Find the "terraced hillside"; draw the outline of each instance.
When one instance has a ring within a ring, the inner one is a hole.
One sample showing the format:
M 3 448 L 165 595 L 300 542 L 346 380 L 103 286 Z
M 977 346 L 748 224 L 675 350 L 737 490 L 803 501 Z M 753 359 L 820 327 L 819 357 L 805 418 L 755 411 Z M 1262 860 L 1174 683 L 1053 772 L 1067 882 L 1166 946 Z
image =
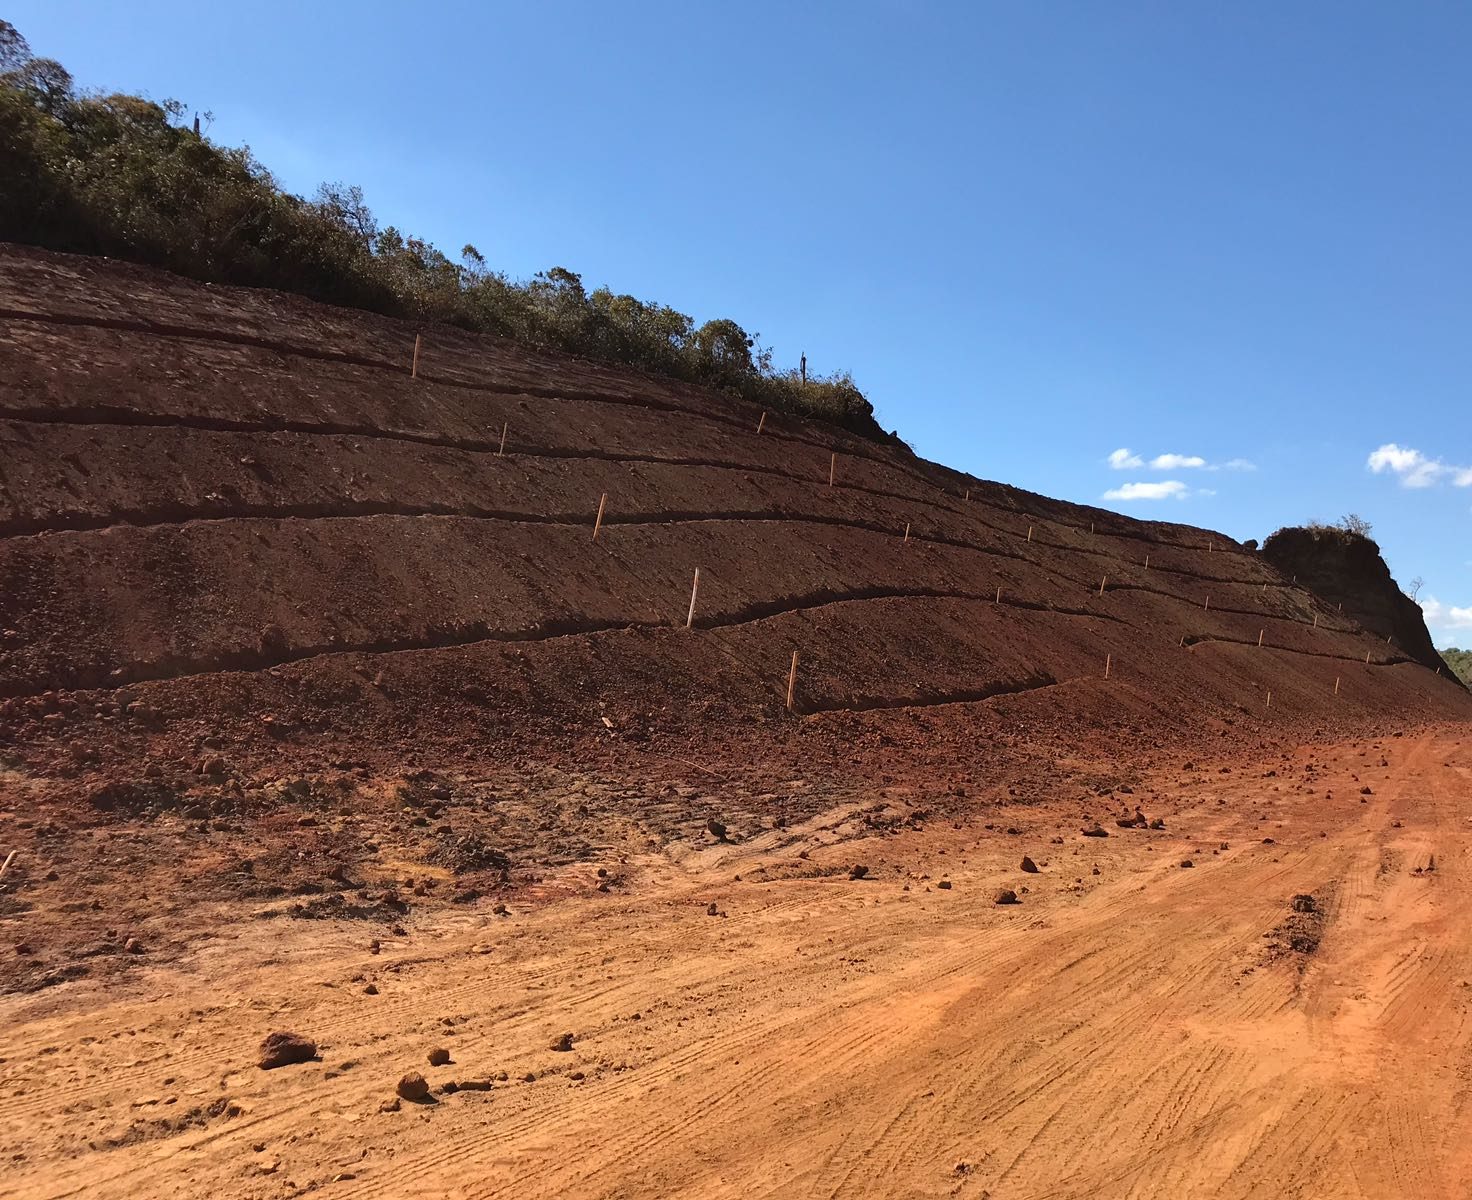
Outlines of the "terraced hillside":
M 904 451 L 688 389 L 500 343 L 102 262 L 0 247 L 0 1150 L 16 1197 L 282 1196 L 1159 1196 L 1461 1196 L 1466 1173 L 1465 1017 L 1468 692 L 1221 534 L 1073 506 L 951 472 Z M 1372 619 L 1388 579 L 1376 555 L 1371 587 L 1341 563 L 1326 577 Z M 299 1052 L 286 1067 L 261 1052 L 284 1035 Z
M 1302 722 L 1383 711 L 1444 713 L 1467 703 L 1459 693 L 1223 536 L 1183 526 L 1135 521 L 962 476 L 889 447 L 691 390 L 443 329 L 425 330 L 418 378 L 411 377 L 414 328 L 276 295 L 207 287 L 121 265 L 8 248 L 0 259 L 4 370 L 0 375 L 0 579 L 4 600 L 0 687 L 11 735 L 42 747 L 100 709 L 133 749 L 177 716 L 217 710 L 254 719 L 258 737 L 380 735 L 539 737 L 550 723 L 594 736 L 661 734 L 783 719 L 792 652 L 799 653 L 794 707 L 798 715 L 1025 697 L 1030 711 L 1089 719 L 1101 710 L 1184 729 L 1246 709 L 1256 721 Z M 695 569 L 701 573 L 692 629 L 685 629 Z

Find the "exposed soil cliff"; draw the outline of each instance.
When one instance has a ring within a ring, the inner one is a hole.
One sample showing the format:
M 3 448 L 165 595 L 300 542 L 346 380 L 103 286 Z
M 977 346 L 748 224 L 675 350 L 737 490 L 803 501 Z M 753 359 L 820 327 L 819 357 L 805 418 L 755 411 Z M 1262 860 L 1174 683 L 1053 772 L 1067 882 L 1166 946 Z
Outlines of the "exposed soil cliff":
M 1406 656 L 1444 675 L 1451 675 L 1434 646 L 1419 606 L 1403 593 L 1391 575 L 1375 541 L 1360 534 L 1331 526 L 1285 527 L 1266 539 L 1261 554 L 1285 575 L 1305 585 L 1345 615 L 1404 652 Z

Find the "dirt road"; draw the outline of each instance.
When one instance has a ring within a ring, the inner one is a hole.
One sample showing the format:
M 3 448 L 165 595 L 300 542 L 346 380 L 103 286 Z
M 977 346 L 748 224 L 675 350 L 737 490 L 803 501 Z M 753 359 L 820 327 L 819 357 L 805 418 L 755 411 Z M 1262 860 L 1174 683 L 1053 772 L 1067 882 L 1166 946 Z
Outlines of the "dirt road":
M 416 928 L 373 953 L 362 925 L 230 922 L 180 965 L 141 973 L 124 993 L 77 985 L 4 1001 L 0 1054 L 0 1140 L 5 1196 L 514 1197 L 592 1196 L 1465 1197 L 1472 1152 L 1466 1093 L 1472 930 L 1467 920 L 1472 751 L 1464 730 L 1441 729 L 1230 765 L 1184 765 L 1112 807 L 1075 798 L 978 814 L 976 826 L 916 827 L 883 839 L 841 840 L 843 813 L 747 842 L 649 856 L 634 892 Z M 254 1048 L 271 1029 L 297 1030 L 319 1042 L 322 1061 L 262 1072 Z M 492 1086 L 380 1112 L 401 1074 L 414 1069 L 432 1082 L 490 1080 Z M 1165 830 L 1123 830 L 1113 812 L 1137 799 Z M 1104 820 L 1109 838 L 1080 836 L 1089 816 Z M 995 905 L 998 887 L 1016 888 L 1022 904 Z M 441 1044 L 452 1064 L 431 1069 L 425 1055 Z

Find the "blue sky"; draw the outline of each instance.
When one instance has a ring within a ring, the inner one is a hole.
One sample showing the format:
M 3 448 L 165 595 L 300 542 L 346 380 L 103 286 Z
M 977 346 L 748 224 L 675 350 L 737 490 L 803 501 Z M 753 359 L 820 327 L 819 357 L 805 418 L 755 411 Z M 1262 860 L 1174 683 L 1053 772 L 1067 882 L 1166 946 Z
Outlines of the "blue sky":
M 308 194 L 324 179 L 361 183 L 379 217 L 455 252 L 472 241 L 494 266 L 520 277 L 555 264 L 698 317 L 731 316 L 776 348 L 778 361 L 851 369 L 882 417 L 927 457 L 1040 492 L 1260 538 L 1279 525 L 1357 512 L 1370 521 L 1402 586 L 1417 576 L 1439 644 L 1472 644 L 1472 137 L 1472 7 L 1456 2 L 1058 0 L 958 3 L 493 3 L 215 4 L 9 0 L 4 11 L 39 53 L 61 59 L 84 85 L 144 92 L 216 113 L 212 137 L 250 145 L 288 188 Z

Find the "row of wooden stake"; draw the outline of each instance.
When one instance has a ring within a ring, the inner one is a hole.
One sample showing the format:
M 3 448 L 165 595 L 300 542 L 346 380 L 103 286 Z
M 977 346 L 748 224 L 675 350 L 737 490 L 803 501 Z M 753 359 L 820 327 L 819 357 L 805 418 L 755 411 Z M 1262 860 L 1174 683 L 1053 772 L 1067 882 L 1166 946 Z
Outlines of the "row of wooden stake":
M 792 654 L 787 690 L 787 706 L 790 711 L 793 707 L 799 654 L 795 649 Z M 692 628 L 699 588 L 700 570 L 695 568 L 690 601 L 685 626 Z M 593 541 L 598 540 L 608 498 L 607 493 L 601 494 L 593 532 Z M 411 366 L 411 378 L 418 378 L 422 339 L 420 335 L 416 333 Z M 503 422 L 497 456 L 504 456 L 509 423 Z M 837 453 L 830 454 L 829 487 L 835 486 Z M 1104 672 L 1104 679 L 1110 678 L 1112 667 L 1112 655 L 1107 654 Z M 757 428 L 758 435 L 763 432 L 767 415 L 763 410 Z M 910 541 L 911 523 L 907 522 L 903 537 L 905 544 Z M 1107 576 L 1101 579 L 1099 595 L 1103 597 L 1107 584 Z M 1034 526 L 1029 524 L 1026 537 L 1029 543 L 1033 540 Z M 1257 646 L 1261 648 L 1264 644 L 1265 630 L 1260 630 Z M 1002 588 L 997 586 L 996 603 L 1001 604 Z M 1334 694 L 1339 695 L 1340 678 L 1336 676 Z M 1149 569 L 1150 557 L 1147 553 L 1144 562 L 1145 569 Z M 1205 599 L 1203 607 L 1209 611 L 1210 596 Z M 1271 707 L 1271 690 L 1267 694 L 1267 707 Z M 1313 626 L 1318 626 L 1318 614 L 1314 613 Z M 1367 650 L 1365 662 L 1369 665 L 1371 654 Z M 1095 533 L 1095 524 L 1090 522 L 1090 534 Z M 1213 549 L 1213 544 L 1209 541 L 1207 547 L 1209 554 Z M 970 489 L 966 489 L 965 497 L 969 501 Z M 1267 581 L 1263 582 L 1263 592 L 1267 587 Z M 1183 633 L 1181 641 L 1183 647 L 1185 637 Z M 1387 645 L 1392 640 L 1387 636 Z M 9 866 L 8 858 L 4 866 Z

